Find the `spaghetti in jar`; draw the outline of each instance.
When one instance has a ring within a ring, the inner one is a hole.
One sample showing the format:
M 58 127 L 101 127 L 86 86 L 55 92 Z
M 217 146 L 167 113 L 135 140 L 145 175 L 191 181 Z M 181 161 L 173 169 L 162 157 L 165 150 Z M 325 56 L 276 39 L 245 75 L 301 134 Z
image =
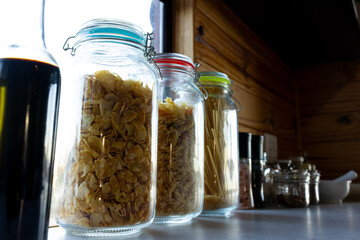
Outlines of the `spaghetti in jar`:
M 231 212 L 237 208 L 239 201 L 239 165 L 238 140 L 237 107 L 232 98 L 231 82 L 226 74 L 218 72 L 199 72 L 200 76 L 200 82 L 206 90 L 208 94 L 208 98 L 205 102 L 205 145 L 204 154 L 205 158 L 204 163 L 204 207 L 201 215 L 206 216 L 229 216 Z

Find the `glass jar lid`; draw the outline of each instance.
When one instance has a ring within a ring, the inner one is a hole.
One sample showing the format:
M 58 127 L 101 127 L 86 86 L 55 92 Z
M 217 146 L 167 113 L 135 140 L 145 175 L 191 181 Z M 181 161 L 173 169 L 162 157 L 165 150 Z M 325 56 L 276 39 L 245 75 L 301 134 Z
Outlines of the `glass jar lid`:
M 68 50 L 71 49 L 73 55 L 77 47 L 78 47 L 83 43 L 91 40 L 99 42 L 107 42 L 120 43 L 128 45 L 144 50 L 149 45 L 148 41 L 151 34 L 145 34 L 141 28 L 134 24 L 118 19 L 99 18 L 88 21 L 82 25 L 80 29 L 75 36 L 68 38 L 64 45 L 64 50 Z M 75 41 L 71 47 L 69 40 Z M 152 40 L 153 36 L 149 39 Z
M 231 98 L 232 97 L 236 102 L 236 111 L 240 111 L 242 109 L 242 105 L 241 104 L 235 96 L 233 96 L 233 92 L 231 89 L 231 81 L 228 76 L 224 73 L 211 71 L 201 71 L 203 72 L 198 72 L 199 78 L 199 83 L 205 86 L 217 86 L 225 88 L 228 92 Z
M 161 70 L 171 69 L 175 69 L 180 70 L 187 72 L 191 72 L 191 74 L 195 74 L 195 66 L 192 60 L 188 57 L 184 55 L 176 53 L 160 53 L 155 56 L 154 59 L 155 62 Z
M 291 156 L 290 159 L 291 160 L 293 164 L 303 164 L 304 162 L 304 157 L 302 156 Z
M 281 160 L 276 160 L 276 161 L 279 165 L 281 169 L 289 169 L 291 168 L 292 160 L 284 159 L 279 159 Z
M 267 167 L 278 170 L 280 169 L 280 166 L 278 162 L 273 162 L 275 161 L 269 162 L 271 161 L 267 161 L 266 164 Z
M 231 87 L 231 81 L 227 75 L 223 73 L 219 72 L 205 71 L 201 72 L 199 72 L 200 77 L 199 80 L 201 84 L 206 85 L 217 85 L 225 87 L 228 89 L 232 88 Z
M 273 178 L 274 182 L 297 182 L 302 183 L 300 182 L 307 183 L 310 181 L 310 175 L 308 171 L 307 170 L 299 169 L 291 170 L 293 169 L 287 170 L 289 169 L 283 169 L 281 170 L 275 170 L 273 173 Z

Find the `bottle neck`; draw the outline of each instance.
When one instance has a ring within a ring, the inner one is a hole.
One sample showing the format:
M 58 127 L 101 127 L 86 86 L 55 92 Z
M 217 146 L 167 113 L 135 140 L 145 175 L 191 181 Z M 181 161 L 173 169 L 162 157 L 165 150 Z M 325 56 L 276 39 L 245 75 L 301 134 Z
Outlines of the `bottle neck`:
M 6 1 L 0 1 L 0 33 L 1 31 L 0 46 L 3 48 L 11 48 L 38 49 L 42 50 L 45 49 L 44 36 L 44 8 L 45 0 L 8 0 Z

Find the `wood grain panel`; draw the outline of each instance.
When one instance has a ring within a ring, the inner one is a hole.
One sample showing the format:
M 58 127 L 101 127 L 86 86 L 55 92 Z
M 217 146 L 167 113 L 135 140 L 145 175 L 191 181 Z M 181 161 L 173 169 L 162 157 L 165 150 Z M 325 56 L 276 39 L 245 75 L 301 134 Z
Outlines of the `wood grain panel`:
M 197 58 L 196 62 L 200 63 L 199 71 L 218 71 L 222 72 L 227 73 L 230 79 L 234 82 L 238 83 L 237 86 L 254 95 L 273 105 L 277 108 L 281 109 L 285 111 L 295 111 L 294 106 L 295 103 L 293 98 L 290 100 L 286 99 L 270 89 L 265 86 L 261 84 L 254 78 L 243 71 L 240 71 L 236 64 L 233 64 L 232 62 L 222 58 L 214 51 L 209 51 L 208 45 L 196 42 L 196 53 Z M 286 91 L 292 92 L 292 89 L 287 89 Z M 271 78 L 266 79 L 271 83 Z
M 262 52 L 266 51 L 270 51 L 262 42 L 253 40 L 253 44 L 261 44 L 263 47 L 262 51 L 256 54 L 244 47 L 241 41 L 237 41 L 237 39 L 233 39 L 228 35 L 225 27 L 220 27 L 216 23 L 211 21 L 209 14 L 204 13 L 201 9 L 197 9 L 195 21 L 196 35 L 196 45 L 200 44 L 204 47 L 212 51 L 216 56 L 215 62 L 221 67 L 225 68 L 226 64 L 230 64 L 240 72 L 256 81 L 258 85 L 261 85 L 266 88 L 289 101 L 294 101 L 294 93 L 288 89 L 293 87 L 289 84 L 290 72 L 280 75 L 274 69 L 278 69 L 278 66 L 264 61 L 262 57 Z M 276 61 L 278 57 L 275 54 L 272 58 Z M 271 61 L 270 57 L 267 61 Z
M 346 142 L 319 143 L 315 143 L 306 145 L 306 150 L 308 153 L 308 157 L 310 161 L 314 164 L 316 164 L 317 168 L 321 171 L 322 179 L 333 179 L 343 174 L 352 169 L 359 173 L 360 166 L 359 153 L 360 141 L 344 141 Z M 357 179 L 353 182 L 359 182 L 359 179 Z
M 360 62 L 356 61 L 354 62 L 342 62 L 325 64 L 314 67 L 297 70 L 297 77 L 300 81 L 298 91 L 301 96 L 300 100 L 301 112 L 302 116 L 311 116 L 316 114 L 343 113 L 345 116 L 347 112 L 360 111 Z
M 247 51 L 260 58 L 263 65 L 269 66 L 269 68 L 276 73 L 277 77 L 280 81 L 285 81 L 289 80 L 288 75 L 289 69 L 274 52 L 263 43 L 261 39 L 244 24 L 221 0 L 196 0 L 196 14 L 201 11 L 207 15 L 211 22 L 220 27 L 225 33 L 228 36 L 240 45 Z
M 220 0 L 175 0 L 175 17 L 176 51 L 192 57 L 197 62 L 201 63 L 200 70 L 219 71 L 228 74 L 233 83 L 234 96 L 242 103 L 244 109 L 238 113 L 239 123 L 239 130 L 257 134 L 270 133 L 278 136 L 278 144 L 279 158 L 286 158 L 305 150 L 308 154 L 308 158 L 311 162 L 316 164 L 322 173 L 322 179 L 329 179 L 334 178 L 352 169 L 360 172 L 360 62 L 329 63 L 317 66 L 293 70 L 288 68 L 274 52 L 270 49 Z
M 311 117 L 303 116 L 301 120 L 302 135 L 306 144 L 310 144 L 320 142 L 341 142 L 352 141 L 360 138 L 360 111 L 345 112 L 341 112 L 328 114 L 317 114 Z
M 331 87 L 327 87 L 325 91 L 318 89 L 316 93 L 314 90 L 308 91 L 300 91 L 302 98 L 300 101 L 300 105 L 302 106 L 302 110 L 301 114 L 305 116 L 307 115 L 320 114 L 325 114 L 343 112 L 360 111 L 360 98 L 359 94 L 360 88 L 360 82 L 356 83 L 349 83 L 345 86 Z
M 296 118 L 294 90 L 291 80 L 292 76 L 289 68 L 249 29 L 220 1 L 212 0 L 208 1 L 197 0 L 195 14 L 195 61 L 200 63 L 200 71 L 218 71 L 226 73 L 232 81 L 232 87 L 235 97 L 241 102 L 243 109 L 238 113 L 239 125 L 239 130 L 258 134 L 271 133 L 278 137 L 278 154 L 280 158 L 285 158 L 298 153 L 298 146 L 296 132 Z
M 357 82 L 360 76 L 360 61 L 353 61 L 349 62 L 337 62 L 327 63 L 310 67 L 303 68 L 297 69 L 297 74 L 301 81 L 299 85 L 299 90 L 306 89 L 311 89 L 324 87 L 337 86 L 345 84 L 352 81 L 356 81 Z
M 302 138 L 302 146 L 304 151 L 308 152 L 309 159 L 318 165 L 322 172 L 323 177 L 328 179 L 336 177 L 352 169 L 360 173 L 360 61 L 354 61 L 352 62 L 337 62 L 299 69 L 295 72 L 298 86 L 300 122 L 300 126 Z M 360 182 L 359 178 L 354 182 Z
M 250 87 L 241 83 L 238 79 L 241 78 L 241 74 L 238 78 L 232 76 L 237 74 L 232 71 L 222 71 L 221 67 L 217 66 L 213 67 L 204 62 L 202 62 L 200 70 L 207 71 L 218 71 L 227 72 L 232 80 L 232 89 L 234 92 L 234 96 L 239 100 L 242 105 L 243 109 L 238 112 L 240 124 L 239 127 L 244 127 L 248 129 L 252 128 L 255 133 L 261 133 L 268 132 L 274 134 L 287 134 L 289 138 L 293 138 L 294 134 L 295 114 L 294 104 L 285 101 L 273 94 L 266 89 L 262 89 L 260 86 Z
M 195 5 L 194 0 L 173 0 L 174 25 L 173 33 L 174 35 L 174 52 L 184 54 L 194 60 L 194 7 Z

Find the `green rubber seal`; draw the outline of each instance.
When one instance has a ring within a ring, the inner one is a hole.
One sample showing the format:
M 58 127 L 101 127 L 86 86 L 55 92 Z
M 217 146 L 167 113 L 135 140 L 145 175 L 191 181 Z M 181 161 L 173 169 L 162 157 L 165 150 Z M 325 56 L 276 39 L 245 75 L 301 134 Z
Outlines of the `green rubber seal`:
M 199 72 L 200 77 L 199 80 L 201 83 L 205 84 L 205 82 L 209 84 L 210 83 L 218 84 L 222 85 L 226 85 L 230 86 L 231 84 L 231 82 L 227 75 L 223 73 L 219 72 L 211 72 L 207 71 L 205 72 Z

